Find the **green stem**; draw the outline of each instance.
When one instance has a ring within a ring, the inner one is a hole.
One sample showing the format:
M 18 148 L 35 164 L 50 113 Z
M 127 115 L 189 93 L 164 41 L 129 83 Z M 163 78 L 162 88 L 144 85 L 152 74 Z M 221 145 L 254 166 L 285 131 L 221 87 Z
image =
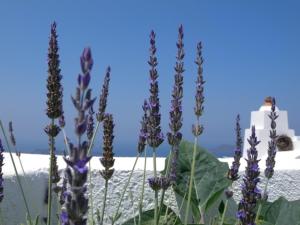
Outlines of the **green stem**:
M 200 224 L 204 224 L 204 214 L 202 209 L 201 208 L 200 204 L 198 204 L 198 207 L 201 218 L 200 216 Z M 200 200 L 197 188 L 197 186 L 195 178 L 193 178 L 195 190 L 197 199 L 198 202 L 199 198 Z
M 30 221 L 30 225 L 32 225 L 31 217 L 28 205 L 26 199 L 25 195 L 20 179 L 19 174 L 18 174 L 16 166 L 13 158 L 12 153 L 9 142 L 8 141 L 3 125 L 1 120 L 0 119 L 0 124 L 3 135 L 7 145 L 7 147 L 9 151 L 10 156 L 14 169 L 16 176 L 17 181 L 23 198 L 26 209 L 28 216 L 28 217 Z
M 134 225 L 136 225 L 135 211 L 134 202 L 131 190 L 130 189 L 129 194 L 131 202 L 132 212 L 132 217 L 134 221 Z
M 57 201 L 56 203 L 57 205 L 57 214 L 58 224 L 61 225 L 60 214 L 61 216 L 61 207 L 59 199 L 59 194 L 58 193 L 56 194 L 57 198 L 56 197 Z
M 26 175 L 21 159 L 19 155 L 18 158 L 23 174 L 25 180 L 26 179 Z M 26 182 L 27 182 L 27 181 L 26 180 Z
M 182 209 L 185 198 L 186 198 L 187 192 L 185 192 L 184 196 L 179 209 L 178 215 L 177 215 L 174 223 L 172 224 L 175 225 L 177 221 L 177 219 L 178 219 Z
M 124 188 L 119 202 L 118 205 L 116 212 L 113 219 L 112 223 L 113 225 L 117 216 L 122 202 L 126 191 L 129 184 L 134 170 L 137 163 L 138 159 L 140 155 L 140 152 L 136 157 L 133 167 L 130 173 L 129 178 L 128 177 L 127 183 L 126 183 Z
M 106 178 L 105 183 L 105 191 L 104 195 L 103 206 L 102 210 L 101 217 L 100 225 L 103 225 L 104 214 L 105 210 L 106 203 L 107 193 L 108 185 L 108 181 Z
M 93 203 L 93 192 L 92 185 L 91 176 L 92 178 L 91 171 L 92 173 L 91 166 L 91 161 L 89 161 L 89 182 L 90 196 L 89 200 L 91 204 L 91 223 L 94 224 L 93 214 L 94 210 Z
M 48 210 L 47 225 L 51 225 L 51 219 L 52 201 L 52 171 L 53 167 L 52 160 L 54 152 L 54 137 L 51 136 L 50 139 L 50 165 L 49 172 L 48 189 Z M 54 123 L 54 119 L 51 120 L 51 124 L 53 127 Z
M 192 160 L 191 173 L 189 185 L 188 198 L 188 200 L 186 210 L 184 222 L 184 225 L 187 225 L 188 221 L 189 212 L 189 208 L 191 200 L 192 191 L 193 183 L 195 168 L 195 163 L 197 142 L 197 137 L 195 137 L 194 142 L 193 156 Z
M 171 160 L 173 157 L 173 150 L 174 146 L 172 146 L 172 149 L 170 151 L 168 161 L 167 160 L 166 175 L 164 176 L 168 177 L 169 175 L 170 170 Z M 162 191 L 160 204 L 158 214 L 158 222 L 156 223 L 159 223 L 160 216 L 162 209 L 164 199 L 165 191 L 167 190 L 163 189 Z
M 223 225 L 225 218 L 226 213 L 228 206 L 228 199 L 226 199 L 225 205 L 221 220 L 220 225 Z
M 261 200 L 259 204 L 259 207 L 256 215 L 255 222 L 256 223 L 258 223 L 259 218 L 262 208 L 262 201 L 264 200 Z M 269 180 L 268 178 L 264 188 L 263 195 L 262 195 L 263 197 L 266 193 L 269 182 Z
M 146 145 L 144 152 L 144 165 L 143 178 L 142 187 L 140 200 L 139 205 L 139 220 L 138 225 L 141 225 L 142 213 L 143 202 L 145 183 L 146 174 L 146 170 L 147 154 L 147 147 Z
M 99 128 L 100 122 L 101 121 L 97 121 L 95 131 L 94 130 L 93 135 L 91 139 L 89 147 L 87 153 L 88 157 L 91 153 L 91 150 L 93 146 L 95 138 Z
M 64 138 L 64 143 L 65 143 L 68 155 L 70 154 L 69 144 L 67 138 L 66 133 L 64 128 L 62 128 L 62 130 Z
M 155 202 L 154 217 L 154 224 L 157 225 L 158 223 L 158 192 L 159 191 L 155 190 Z M 153 148 L 153 162 L 154 176 L 155 181 L 157 177 L 156 162 L 156 150 L 157 149 Z

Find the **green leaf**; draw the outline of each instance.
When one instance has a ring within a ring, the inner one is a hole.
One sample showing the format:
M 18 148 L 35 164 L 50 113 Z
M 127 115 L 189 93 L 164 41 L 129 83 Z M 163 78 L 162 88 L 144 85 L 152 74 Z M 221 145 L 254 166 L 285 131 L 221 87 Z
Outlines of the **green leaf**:
M 259 220 L 257 224 L 258 225 L 273 225 L 273 224 L 266 221 L 260 220 Z
M 273 202 L 265 205 L 263 205 L 264 210 L 263 208 L 264 213 L 262 214 L 264 218 L 265 221 L 270 223 L 274 225 L 300 225 L 300 200 L 293 201 L 289 201 L 282 197 Z
M 210 209 L 217 202 L 222 198 L 224 190 L 230 185 L 230 181 L 226 177 L 229 168 L 227 163 L 220 162 L 217 158 L 202 148 L 197 147 L 196 152 L 196 157 L 195 180 L 198 195 L 199 199 L 197 199 L 196 192 L 195 188 L 193 188 L 191 204 L 194 219 L 198 222 L 200 217 L 199 208 L 203 209 L 206 211 Z M 192 157 L 194 144 L 186 141 L 182 141 L 179 147 L 179 152 L 177 168 L 177 181 L 176 186 L 173 187 L 175 193 L 178 199 L 182 199 L 187 190 L 188 186 L 188 182 L 190 175 L 191 171 Z M 186 205 L 185 203 L 182 211 L 184 214 Z M 179 207 L 181 202 L 178 202 Z
M 175 221 L 177 216 L 174 211 L 172 211 L 169 207 L 168 210 L 166 221 L 165 218 L 166 208 L 168 208 L 164 205 L 163 204 L 162 211 L 159 222 L 160 225 L 173 225 Z M 141 218 L 141 225 L 151 225 L 155 224 L 154 221 L 154 209 L 150 209 L 152 210 L 145 211 L 142 213 Z M 134 225 L 134 220 L 137 221 L 139 220 L 139 216 L 138 215 L 134 218 L 132 218 L 126 221 L 123 225 Z M 175 225 L 182 225 L 182 224 L 179 218 L 177 218 Z
M 39 221 L 39 216 L 36 216 L 35 220 L 34 225 L 38 225 Z

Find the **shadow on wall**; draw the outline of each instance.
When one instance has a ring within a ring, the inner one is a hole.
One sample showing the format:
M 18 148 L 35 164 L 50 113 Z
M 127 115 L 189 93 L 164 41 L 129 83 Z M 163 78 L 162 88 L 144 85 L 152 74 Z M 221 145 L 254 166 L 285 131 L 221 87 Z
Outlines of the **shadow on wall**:
M 4 184 L 4 193 L 5 197 L 1 203 L 1 213 L 3 224 L 12 225 L 21 223 L 26 224 L 26 212 L 24 202 L 18 185 L 15 176 L 6 176 Z M 21 181 L 26 197 L 31 215 L 32 219 L 39 215 L 40 221 L 47 215 L 47 206 L 44 202 L 45 195 L 45 191 L 47 187 L 48 177 L 47 173 L 39 172 L 34 173 L 36 174 L 27 174 L 26 179 L 22 176 L 20 176 Z M 52 218 L 56 218 L 57 204 L 53 204 L 53 213 Z M 57 202 L 56 195 L 53 195 L 53 202 Z M 54 223 L 51 225 L 55 225 Z

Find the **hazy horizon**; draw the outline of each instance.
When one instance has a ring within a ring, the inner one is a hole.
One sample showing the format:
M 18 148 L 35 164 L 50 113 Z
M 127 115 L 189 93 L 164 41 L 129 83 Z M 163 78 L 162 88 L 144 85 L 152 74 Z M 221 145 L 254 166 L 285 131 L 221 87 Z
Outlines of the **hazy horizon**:
M 50 122 L 45 113 L 46 103 L 47 53 L 50 29 L 50 23 L 57 21 L 57 26 L 61 73 L 63 77 L 64 95 L 63 101 L 66 120 L 66 131 L 71 140 L 75 143 L 74 125 L 75 110 L 69 97 L 74 94 L 80 69 L 79 58 L 84 47 L 91 46 L 94 64 L 91 76 L 92 95 L 97 97 L 94 109 L 98 110 L 98 101 L 106 67 L 110 65 L 112 69 L 107 111 L 113 114 L 115 121 L 115 145 L 116 155 L 135 155 L 138 138 L 143 102 L 149 95 L 149 68 L 148 63 L 149 33 L 153 29 L 157 36 L 158 77 L 162 120 L 162 130 L 165 135 L 168 130 L 169 114 L 174 71 L 178 27 L 181 23 L 184 28 L 185 60 L 183 111 L 183 123 L 182 132 L 185 139 L 192 141 L 191 126 L 195 119 L 193 112 L 195 87 L 197 68 L 195 64 L 196 46 L 200 40 L 203 44 L 205 94 L 204 113 L 200 120 L 204 127 L 204 133 L 199 139 L 199 145 L 208 148 L 213 148 L 223 145 L 234 145 L 235 141 L 234 127 L 236 115 L 240 113 L 242 132 L 250 126 L 250 112 L 258 110 L 267 96 L 275 96 L 279 109 L 288 111 L 290 128 L 295 130 L 296 135 L 300 135 L 300 89 L 300 68 L 299 64 L 300 54 L 300 1 L 250 1 L 229 1 L 216 3 L 209 1 L 192 1 L 184 2 L 175 0 L 171 2 L 163 1 L 142 2 L 138 1 L 114 2 L 89 1 L 88 4 L 76 2 L 69 3 L 56 1 L 30 2 L 7 1 L 0 6 L 0 23 L 2 30 L 0 38 L 0 92 L 0 118 L 6 127 L 9 121 L 13 120 L 18 149 L 48 149 L 48 138 L 43 129 Z M 102 127 L 97 136 L 95 146 L 99 153 L 102 140 Z M 157 153 L 164 155 L 168 152 L 167 141 Z M 62 137 L 57 139 L 57 149 L 63 149 Z

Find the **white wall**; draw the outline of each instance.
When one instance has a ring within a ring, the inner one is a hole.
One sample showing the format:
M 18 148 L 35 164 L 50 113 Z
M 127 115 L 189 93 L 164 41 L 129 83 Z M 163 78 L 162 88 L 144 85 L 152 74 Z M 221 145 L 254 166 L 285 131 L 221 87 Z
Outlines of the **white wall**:
M 43 201 L 47 180 L 48 156 L 44 155 L 22 154 L 21 157 L 27 174 L 26 181 L 22 180 L 30 206 L 33 215 L 41 214 L 41 216 L 46 215 L 46 210 Z M 277 156 L 276 171 L 274 177 L 270 183 L 271 189 L 270 196 L 270 200 L 274 200 L 282 195 L 291 200 L 300 199 L 300 160 L 297 154 L 289 152 L 280 152 Z M 5 152 L 5 164 L 3 169 L 4 177 L 4 192 L 5 196 L 3 201 L 0 205 L 2 212 L 2 218 L 4 221 L 4 225 L 16 225 L 24 222 L 25 214 L 24 206 L 16 180 L 9 155 Z M 132 168 L 135 158 L 116 158 L 115 165 L 116 170 L 112 179 L 109 183 L 107 211 L 107 215 L 112 215 L 115 211 L 118 199 L 122 192 L 126 181 Z M 143 163 L 143 159 L 140 159 L 137 165 L 137 169 L 134 173 L 130 187 L 134 200 L 133 207 L 127 191 L 124 203 L 121 208 L 122 215 L 120 223 L 133 216 L 133 209 L 137 212 L 138 199 L 141 187 Z M 95 209 L 101 209 L 104 189 L 104 182 L 99 173 L 101 168 L 99 158 L 92 158 L 92 178 L 94 202 Z M 154 206 L 153 199 L 153 193 L 146 183 L 145 198 L 144 205 L 148 207 L 144 209 L 149 209 Z M 176 203 L 174 195 L 170 189 L 165 199 L 171 204 L 173 209 L 177 211 Z M 237 201 L 239 198 L 241 179 L 234 184 L 235 195 L 234 197 Z M 152 167 L 152 158 L 147 158 L 147 178 L 153 174 Z M 158 158 L 157 166 L 158 170 L 162 170 L 164 166 L 164 158 Z M 58 164 L 60 169 L 65 168 L 65 164 L 62 158 L 58 156 Z M 219 160 L 232 164 L 232 158 L 223 158 Z M 265 168 L 263 159 L 260 164 L 261 172 Z M 245 170 L 245 161 L 242 160 L 241 170 Z M 109 224 L 106 217 L 106 224 Z M 21 171 L 19 167 L 17 171 Z

